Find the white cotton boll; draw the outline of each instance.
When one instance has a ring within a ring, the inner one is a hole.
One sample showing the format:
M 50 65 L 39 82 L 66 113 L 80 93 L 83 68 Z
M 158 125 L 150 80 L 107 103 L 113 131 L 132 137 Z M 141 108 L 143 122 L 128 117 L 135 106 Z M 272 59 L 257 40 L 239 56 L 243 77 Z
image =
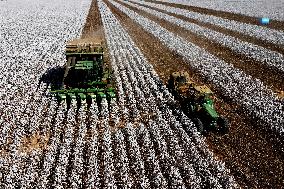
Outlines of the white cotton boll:
M 3 101 L 10 103 L 5 108 L 7 117 L 13 126 L 9 131 L 14 138 L 10 146 L 13 157 L 12 161 L 16 161 L 17 156 L 23 155 L 16 151 L 21 143 L 26 131 L 32 132 L 28 135 L 34 135 L 38 130 L 44 112 L 49 100 L 41 97 L 42 89 L 39 89 L 40 92 L 36 93 L 36 85 L 37 80 L 46 69 L 47 67 L 44 63 L 53 58 L 54 62 L 59 62 L 64 58 L 62 53 L 57 49 L 65 44 L 65 39 L 74 38 L 80 34 L 79 31 L 72 30 L 68 30 L 68 27 L 77 28 L 76 30 L 82 27 L 90 5 L 88 1 L 84 1 L 79 7 L 75 1 L 72 1 L 67 5 L 62 6 L 62 2 L 51 3 L 43 1 L 31 2 L 27 4 L 24 2 L 16 0 L 15 2 L 11 2 L 6 6 L 0 6 L 0 12 L 6 12 L 8 14 L 3 19 L 4 23 L 6 19 L 12 19 L 2 28 L 6 34 L 1 39 L 0 49 L 5 49 L 6 53 L 2 55 L 5 60 L 6 66 L 0 65 L 1 69 L 1 81 L 0 79 L 1 92 L 7 95 L 3 96 Z M 40 149 L 33 150 L 27 160 L 24 160 L 18 164 L 15 162 L 17 166 L 21 165 L 20 174 L 15 176 L 11 171 L 11 177 L 18 178 L 13 180 L 14 184 L 12 188 L 22 184 L 21 188 L 35 188 L 35 180 L 38 179 L 38 187 L 45 188 L 48 182 L 48 178 L 56 152 L 56 145 L 58 142 L 58 138 L 54 140 L 52 136 L 46 154 L 40 155 Z M 54 114 L 47 114 L 43 125 L 43 130 L 47 131 L 50 126 Z M 44 159 L 42 170 L 38 170 L 39 162 Z M 70 7 L 73 11 L 62 15 L 62 12 L 66 12 Z M 45 7 L 43 12 L 37 5 L 40 4 Z M 70 17 L 82 18 L 74 22 Z M 51 105 L 50 112 L 52 113 L 56 106 Z M 60 25 L 58 21 L 58 14 L 60 14 L 61 20 Z M 38 177 L 40 172 L 43 177 Z M 54 44 L 54 38 L 58 40 Z M 59 114 L 61 119 L 63 114 Z M 13 114 L 12 118 L 9 112 Z M 49 25 L 42 24 L 49 23 Z M 14 6 L 16 2 L 17 6 Z
M 199 47 L 186 41 L 161 27 L 156 23 L 139 15 L 135 12 L 125 7 L 118 3 L 111 1 L 114 5 L 125 13 L 136 22 L 142 26 L 146 30 L 154 35 L 171 49 L 178 52 L 180 55 L 185 57 L 191 64 L 191 66 L 199 70 L 202 75 L 207 78 L 221 89 L 224 94 L 245 106 L 250 113 L 271 125 L 278 125 L 283 123 L 283 111 L 278 111 L 271 115 L 271 111 L 276 109 L 278 103 L 275 95 L 262 83 L 254 79 L 240 70 L 215 57 Z M 217 73 L 212 76 L 212 70 L 216 70 Z M 279 134 L 279 130 L 275 132 Z M 231 83 L 238 83 L 234 85 Z M 180 48 L 183 51 L 179 51 Z
M 128 2 L 126 4 L 130 5 L 154 15 L 164 19 L 197 34 L 198 36 L 204 37 L 220 44 L 226 46 L 230 48 L 237 53 L 240 53 L 249 57 L 257 60 L 268 66 L 284 71 L 284 66 L 283 64 L 284 58 L 282 54 L 272 51 L 267 49 L 238 39 L 218 32 L 212 30 L 198 25 L 188 22 L 182 20 L 158 11 L 142 6 Z M 162 5 L 159 4 L 149 3 L 148 2 L 143 4 L 149 5 L 153 7 L 162 7 L 162 9 L 176 14 L 187 15 L 182 13 L 188 11 L 186 10 L 180 9 Z M 250 28 L 254 27 L 253 25 L 245 24 Z M 256 29 L 267 30 L 264 28 L 260 27 Z M 278 32 L 279 36 L 281 34 L 283 39 L 284 35 Z M 195 13 L 190 12 L 193 14 L 187 14 L 191 16 Z M 239 25 L 245 23 L 239 23 Z M 241 30 L 242 33 L 245 30 Z M 203 21 L 207 19 L 202 19 Z M 263 39 L 267 39 L 266 37 Z M 283 43 L 284 45 L 284 40 Z

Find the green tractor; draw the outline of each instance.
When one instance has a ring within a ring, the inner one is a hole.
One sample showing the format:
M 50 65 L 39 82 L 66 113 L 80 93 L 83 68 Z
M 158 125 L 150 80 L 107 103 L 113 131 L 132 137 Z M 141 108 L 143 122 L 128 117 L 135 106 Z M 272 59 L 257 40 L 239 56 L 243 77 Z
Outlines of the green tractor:
M 179 100 L 182 109 L 189 118 L 191 118 L 197 127 L 197 129 L 201 134 L 207 133 L 210 131 L 217 131 L 224 134 L 228 132 L 228 121 L 224 118 L 220 116 L 214 108 L 213 93 L 207 86 L 203 85 L 196 85 L 190 78 L 188 72 L 176 72 L 172 73 L 168 82 L 168 88 L 175 98 Z
M 108 102 L 114 101 L 116 98 L 116 94 L 114 86 L 111 75 L 112 75 L 112 72 L 108 65 L 105 64 L 104 59 L 104 54 L 103 41 L 96 39 L 79 39 L 69 42 L 66 46 L 66 58 L 67 62 L 62 69 L 62 77 L 55 83 L 51 83 L 50 88 L 50 94 L 56 98 L 58 103 L 61 103 L 62 101 L 66 101 L 68 110 L 72 101 L 77 101 L 77 106 L 80 107 L 82 103 L 87 103 L 89 108 L 92 103 L 92 101 L 96 101 L 99 107 L 104 99 Z

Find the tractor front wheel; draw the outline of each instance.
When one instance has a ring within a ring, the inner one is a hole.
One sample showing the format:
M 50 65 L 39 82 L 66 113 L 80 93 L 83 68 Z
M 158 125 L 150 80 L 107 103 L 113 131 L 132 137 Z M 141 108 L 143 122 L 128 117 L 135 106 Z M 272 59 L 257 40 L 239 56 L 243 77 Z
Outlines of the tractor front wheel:
M 217 121 L 217 123 L 219 127 L 219 132 L 223 134 L 224 134 L 228 133 L 229 127 L 228 120 L 226 118 L 220 117 L 219 118 Z
M 201 135 L 204 131 L 204 128 L 203 124 L 199 118 L 194 118 L 193 121 L 195 124 L 197 128 L 197 131 L 201 133 Z

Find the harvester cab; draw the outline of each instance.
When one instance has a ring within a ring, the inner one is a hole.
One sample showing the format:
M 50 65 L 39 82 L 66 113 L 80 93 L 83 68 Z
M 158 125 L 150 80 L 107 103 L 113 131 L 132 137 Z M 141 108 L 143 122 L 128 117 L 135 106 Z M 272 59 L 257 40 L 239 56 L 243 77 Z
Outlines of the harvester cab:
M 172 73 L 168 82 L 168 87 L 176 99 L 180 101 L 181 107 L 187 116 L 190 117 L 197 127 L 198 131 L 202 133 L 206 133 L 206 132 L 215 130 L 225 134 L 228 130 L 228 121 L 220 116 L 215 109 L 214 104 L 214 95 L 212 91 L 205 85 L 196 85 L 190 78 L 189 74 L 186 72 L 175 72 Z
M 116 95 L 111 76 L 112 73 L 108 65 L 105 64 L 104 59 L 104 52 L 103 43 L 101 40 L 93 39 L 82 39 L 69 42 L 66 46 L 66 59 L 67 61 L 64 67 L 64 75 L 60 85 L 52 85 L 50 92 L 57 100 L 59 104 L 63 101 L 66 101 L 68 110 L 72 101 L 77 101 L 78 109 L 82 103 L 87 103 L 89 107 L 95 100 L 100 108 L 102 102 L 108 102 L 112 101 L 116 99 Z

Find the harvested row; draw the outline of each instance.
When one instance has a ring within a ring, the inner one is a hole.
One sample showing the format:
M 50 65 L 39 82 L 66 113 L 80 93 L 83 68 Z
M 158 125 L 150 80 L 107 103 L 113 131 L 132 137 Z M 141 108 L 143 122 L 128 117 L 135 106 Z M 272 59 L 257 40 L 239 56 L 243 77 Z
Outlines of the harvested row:
M 164 5 L 160 4 L 147 2 L 143 2 L 139 1 L 139 4 L 141 4 L 160 9 L 170 13 L 174 13 L 175 14 L 184 16 L 188 18 L 200 21 L 200 22 L 212 24 L 229 30 L 236 31 L 242 34 L 257 38 L 261 40 L 269 42 L 280 46 L 283 48 L 284 46 L 284 33 L 280 31 L 260 26 L 248 24 L 241 22 L 236 21 L 227 19 L 225 19 L 215 16 L 203 14 L 187 10 Z
M 265 16 L 271 18 L 272 18 L 278 21 L 282 21 L 284 20 L 284 16 L 281 10 L 283 10 L 283 5 L 282 1 L 272 0 L 268 2 L 266 1 L 261 0 L 261 1 L 256 0 L 246 1 L 241 3 L 237 1 L 229 1 L 229 2 L 222 0 L 218 0 L 213 2 L 211 1 L 198 1 L 198 0 L 187 2 L 189 1 L 183 0 L 160 0 L 160 2 L 171 3 L 189 6 L 199 7 L 214 10 L 224 11 L 243 15 L 246 15 L 257 18 Z
M 163 19 L 186 29 L 196 34 L 201 37 L 208 39 L 226 47 L 229 47 L 233 51 L 242 55 L 248 56 L 248 57 L 256 60 L 268 67 L 274 68 L 279 70 L 284 74 L 284 58 L 282 54 L 278 53 L 256 45 L 242 41 L 236 38 L 202 27 L 195 24 L 181 20 L 163 13 L 141 6 L 132 3 L 126 2 L 126 4 L 139 9 Z
M 111 15 L 109 10 L 105 9 L 105 5 L 103 3 L 101 6 L 99 2 L 99 8 L 103 10 L 104 10 L 102 17 L 106 33 L 106 36 L 110 53 L 111 57 L 115 52 L 120 56 L 118 57 L 123 57 L 125 52 L 126 54 L 128 50 L 129 51 L 132 51 L 131 55 L 136 58 L 129 62 L 129 58 L 124 61 L 123 60 L 120 64 L 122 63 L 126 65 L 132 62 L 130 65 L 133 65 L 130 67 L 134 67 L 138 66 L 139 69 L 143 69 L 143 67 L 147 65 L 147 67 L 145 68 L 149 67 L 149 66 L 143 58 L 139 61 L 138 62 L 140 56 L 142 56 L 137 48 L 133 51 L 131 47 L 135 45 L 131 42 L 132 40 L 128 37 L 130 36 L 125 36 L 126 32 L 122 30 L 121 26 L 116 25 L 116 19 Z M 157 111 L 157 118 L 161 117 L 161 119 L 164 119 L 169 116 L 167 116 L 163 114 L 160 114 L 158 110 L 159 106 L 155 105 L 159 102 L 160 106 L 166 102 L 163 100 L 162 96 L 163 93 L 166 93 L 166 89 L 161 86 L 157 87 L 157 85 L 155 88 L 155 82 L 159 82 L 159 80 L 156 81 L 152 79 L 146 73 L 150 71 L 151 75 L 154 74 L 152 77 L 156 75 L 153 71 L 149 70 L 144 68 L 144 73 L 142 77 L 149 77 L 147 83 L 146 83 L 150 88 L 150 98 L 148 99 L 155 98 L 155 102 L 151 100 L 154 106 L 152 108 Z M 142 170 L 142 174 L 139 180 L 144 180 L 142 175 L 144 175 L 144 174 Z M 120 44 L 122 48 L 120 48 L 116 47 Z M 116 73 L 115 65 L 113 65 L 114 70 Z M 162 132 L 160 136 L 161 138 L 164 134 Z M 146 105 L 147 107 L 151 104 L 147 103 Z M 152 96 L 151 93 L 155 94 L 155 96 Z M 133 64 L 133 62 L 137 63 L 137 65 Z M 157 98 L 157 94 L 161 97 Z M 142 163 L 139 167 L 143 167 Z M 139 169 L 135 168 L 138 172 L 139 172 Z M 163 90 L 160 93 L 159 90 Z M 130 134 L 126 134 L 127 137 Z M 141 77 L 137 77 L 137 79 L 139 78 L 140 79 Z M 129 71 L 131 74 L 131 70 L 129 70 Z M 142 85 L 143 83 L 143 78 L 142 80 Z M 131 173 L 135 175 L 137 174 L 133 173 Z M 135 59 L 138 59 L 138 60 L 135 61 Z M 138 184 L 141 186 L 141 183 Z M 174 151 L 170 151 L 171 153 Z M 131 157 L 130 155 L 130 159 L 132 159 Z M 113 34 L 118 33 L 115 35 Z M 113 56 L 112 61 L 114 58 Z M 158 99 L 162 98 L 161 100 Z M 156 122 L 159 123 L 161 122 Z
M 192 64 L 190 65 L 198 70 L 210 81 L 211 81 L 221 89 L 225 95 L 230 98 L 234 97 L 234 100 L 245 108 L 244 111 L 251 115 L 264 121 L 270 125 L 270 129 L 274 131 L 276 135 L 281 136 L 283 135 L 283 114 L 281 102 L 278 101 L 272 92 L 260 81 L 255 79 L 221 60 L 218 59 L 190 42 L 185 42 L 182 38 L 178 37 L 161 27 L 157 24 L 139 15 L 133 11 L 113 1 L 111 1 L 117 8 L 121 10 L 136 22 L 142 25 L 142 27 L 160 39 L 168 47 L 187 59 Z

